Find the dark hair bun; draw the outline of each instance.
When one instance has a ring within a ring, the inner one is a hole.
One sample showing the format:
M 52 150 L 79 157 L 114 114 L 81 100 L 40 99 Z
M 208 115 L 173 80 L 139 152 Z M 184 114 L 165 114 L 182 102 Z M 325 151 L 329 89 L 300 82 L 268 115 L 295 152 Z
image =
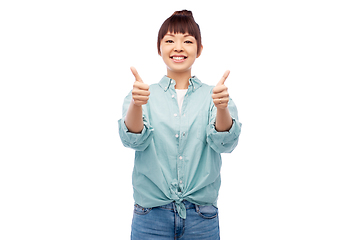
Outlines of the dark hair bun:
M 171 15 L 174 16 L 186 16 L 194 18 L 193 17 L 192 12 L 187 10 L 183 10 L 181 11 L 176 11 Z

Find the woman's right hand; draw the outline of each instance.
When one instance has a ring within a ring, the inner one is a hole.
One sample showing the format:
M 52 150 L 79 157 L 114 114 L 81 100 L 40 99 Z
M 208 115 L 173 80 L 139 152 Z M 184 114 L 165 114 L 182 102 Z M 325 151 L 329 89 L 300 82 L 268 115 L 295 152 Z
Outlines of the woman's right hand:
M 143 82 L 137 71 L 134 67 L 131 67 L 132 74 L 134 75 L 135 79 L 135 81 L 133 85 L 132 96 L 133 101 L 134 105 L 139 106 L 141 106 L 147 104 L 150 95 L 149 86 Z

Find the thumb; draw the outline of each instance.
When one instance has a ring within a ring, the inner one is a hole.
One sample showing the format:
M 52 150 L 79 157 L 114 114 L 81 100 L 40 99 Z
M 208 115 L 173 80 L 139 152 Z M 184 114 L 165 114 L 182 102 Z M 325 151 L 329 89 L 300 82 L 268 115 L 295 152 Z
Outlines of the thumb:
M 135 80 L 140 82 L 143 83 L 143 82 L 136 69 L 134 68 L 136 67 L 130 67 L 130 69 L 135 78 Z
M 221 85 L 225 85 L 224 84 L 230 73 L 230 72 L 228 69 L 227 72 L 226 70 L 224 74 L 218 83 L 217 86 Z

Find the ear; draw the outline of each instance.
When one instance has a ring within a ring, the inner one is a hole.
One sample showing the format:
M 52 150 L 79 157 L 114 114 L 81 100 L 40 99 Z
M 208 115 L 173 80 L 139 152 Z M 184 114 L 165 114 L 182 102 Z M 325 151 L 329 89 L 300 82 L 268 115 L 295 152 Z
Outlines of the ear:
M 199 54 L 197 54 L 196 58 L 200 57 L 201 54 L 203 49 L 203 45 L 201 45 L 200 49 Z

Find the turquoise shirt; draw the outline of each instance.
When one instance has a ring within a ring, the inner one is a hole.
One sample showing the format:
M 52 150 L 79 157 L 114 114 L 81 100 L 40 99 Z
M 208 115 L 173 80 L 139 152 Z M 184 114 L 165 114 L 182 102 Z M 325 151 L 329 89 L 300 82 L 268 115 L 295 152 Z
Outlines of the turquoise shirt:
M 133 183 L 134 199 L 137 204 L 146 208 L 152 208 L 174 202 L 180 217 L 186 219 L 186 210 L 182 201 L 186 200 L 199 205 L 216 205 L 220 186 L 221 153 L 231 153 L 237 145 L 241 129 L 241 124 L 238 120 L 237 110 L 234 102 L 230 99 L 228 107 L 233 120 L 233 124 L 230 130 L 225 132 L 217 132 L 214 127 L 217 109 L 214 104 L 211 96 L 213 87 L 206 85 L 195 77 L 189 78 L 189 84 L 180 113 L 175 89 L 176 81 L 164 76 L 159 83 L 150 85 L 150 97 L 147 104 L 142 106 L 144 126 L 141 133 L 137 134 L 129 132 L 124 122 L 128 107 L 132 99 L 131 91 L 125 99 L 123 106 L 123 117 L 119 121 L 119 133 L 124 146 L 136 150 L 133 174 Z

